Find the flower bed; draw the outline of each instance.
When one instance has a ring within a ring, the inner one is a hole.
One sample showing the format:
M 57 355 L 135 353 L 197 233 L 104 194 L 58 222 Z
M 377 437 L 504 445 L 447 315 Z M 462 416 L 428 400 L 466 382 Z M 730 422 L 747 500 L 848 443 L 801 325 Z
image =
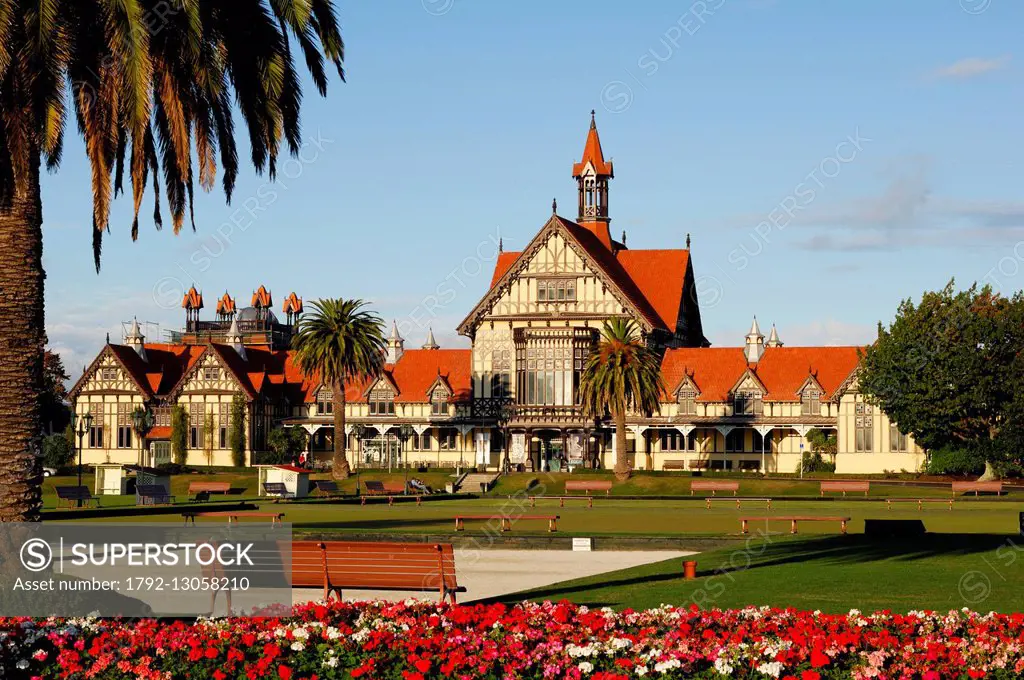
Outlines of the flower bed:
M 142 621 L 0 619 L 0 677 L 77 678 L 182 678 L 226 680 L 230 678 L 349 678 L 419 680 L 430 678 L 583 678 L 607 680 L 641 677 L 678 678 L 796 678 L 803 680 L 834 678 L 1024 678 L 1024 616 L 953 611 L 944 615 L 920 612 L 834 615 L 764 608 L 702 611 L 667 607 L 642 612 L 595 610 L 566 603 L 450 607 L 411 602 L 303 605 L 291 617 L 200 621 L 196 623 Z

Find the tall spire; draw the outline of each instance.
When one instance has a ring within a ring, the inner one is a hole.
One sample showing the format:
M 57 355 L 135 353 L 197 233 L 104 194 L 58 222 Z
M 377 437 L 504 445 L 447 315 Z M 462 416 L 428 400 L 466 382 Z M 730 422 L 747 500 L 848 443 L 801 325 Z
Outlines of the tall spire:
M 751 328 L 746 337 L 744 352 L 748 363 L 757 363 L 765 351 L 764 337 L 761 333 L 756 317 L 754 316 Z
M 225 338 L 227 344 L 231 345 L 242 360 L 247 360 L 247 356 L 245 350 L 242 336 L 238 326 L 237 319 L 233 317 Z
M 783 344 L 779 337 L 775 324 L 773 322 L 768 340 L 766 344 L 767 347 L 782 347 Z
M 133 349 L 143 361 L 147 361 L 145 345 L 145 338 L 141 331 L 136 317 L 133 321 L 129 331 L 125 338 L 125 344 Z
M 591 111 L 592 116 L 583 153 L 582 159 L 573 165 L 573 176 L 578 182 L 578 213 L 577 222 L 592 232 L 609 250 L 613 246 L 609 230 L 608 191 L 609 180 L 614 177 L 612 162 L 605 160 L 594 117 L 595 111 Z
M 390 364 L 397 364 L 404 352 L 404 341 L 399 332 L 396 321 L 393 321 L 392 330 L 386 344 L 385 363 Z
M 689 250 L 691 246 L 691 238 L 690 233 L 687 233 L 686 238 L 686 249 Z

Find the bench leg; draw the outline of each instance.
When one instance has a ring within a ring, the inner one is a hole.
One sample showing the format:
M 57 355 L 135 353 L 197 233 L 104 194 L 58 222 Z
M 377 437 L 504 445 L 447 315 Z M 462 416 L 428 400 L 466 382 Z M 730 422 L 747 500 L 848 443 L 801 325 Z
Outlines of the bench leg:
M 922 511 L 923 509 L 923 504 L 921 500 L 918 500 L 918 507 L 919 511 Z
M 842 519 L 841 524 L 841 533 L 845 535 L 846 533 L 847 535 L 847 521 Z
M 741 521 L 741 533 L 743 534 L 747 534 L 748 532 L 748 520 L 744 519 L 742 520 Z
M 463 523 L 461 519 L 456 517 L 455 522 L 455 531 L 457 532 L 462 530 L 463 528 Z
M 557 530 L 556 524 L 556 520 L 552 518 L 553 519 L 549 519 L 549 532 L 556 532 Z
M 366 496 L 364 495 L 365 496 L 361 496 L 361 505 L 365 506 L 366 504 Z
M 388 499 L 388 503 L 389 507 L 393 506 L 394 502 L 394 498 L 393 496 L 389 496 Z
M 536 498 L 534 497 L 530 497 L 530 506 L 531 508 L 535 508 L 536 506 Z
M 422 504 L 422 496 L 417 496 L 416 498 L 416 502 L 417 506 L 421 506 Z
M 501 532 L 509 532 L 511 529 L 511 522 L 509 517 L 501 517 Z
M 887 509 L 891 511 L 891 501 L 890 499 L 886 499 Z
M 797 534 L 797 520 L 791 520 L 791 534 Z
M 953 501 L 952 497 L 949 501 L 949 510 L 952 511 L 953 507 Z
M 588 508 L 593 508 L 593 498 L 591 497 L 592 498 L 588 498 Z
M 737 499 L 736 502 L 736 506 L 737 510 L 741 509 L 741 503 L 740 499 Z
M 705 501 L 706 505 L 706 509 L 710 510 L 711 508 L 711 501 L 710 499 L 706 499 Z
M 564 498 L 560 498 L 560 507 L 564 508 L 565 499 Z

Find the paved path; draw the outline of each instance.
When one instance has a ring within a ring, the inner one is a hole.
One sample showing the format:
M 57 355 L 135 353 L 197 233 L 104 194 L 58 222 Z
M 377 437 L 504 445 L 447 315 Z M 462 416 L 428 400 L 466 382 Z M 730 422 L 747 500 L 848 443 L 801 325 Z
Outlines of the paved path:
M 605 551 L 585 552 L 537 550 L 467 550 L 455 549 L 455 558 L 459 584 L 467 588 L 467 592 L 460 596 L 459 602 L 468 602 L 544 586 L 572 579 L 604 573 L 693 554 L 682 551 Z M 434 601 L 438 597 L 432 593 L 412 593 L 346 590 L 343 594 L 345 600 L 382 599 L 400 600 L 412 597 Z M 294 590 L 294 601 L 298 603 L 319 598 L 319 593 L 311 589 Z

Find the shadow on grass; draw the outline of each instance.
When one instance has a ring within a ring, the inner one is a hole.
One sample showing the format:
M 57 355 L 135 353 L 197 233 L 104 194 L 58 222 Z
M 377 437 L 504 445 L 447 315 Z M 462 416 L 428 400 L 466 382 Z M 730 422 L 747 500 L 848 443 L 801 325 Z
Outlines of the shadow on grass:
M 703 568 L 697 572 L 698 579 L 733 572 L 751 572 L 779 566 L 815 562 L 830 566 L 843 565 L 867 566 L 874 562 L 924 560 L 940 557 L 962 557 L 994 551 L 1014 538 L 1005 535 L 967 534 L 927 534 L 922 536 L 884 539 L 861 535 L 834 536 L 821 538 L 793 539 L 777 535 L 755 536 L 745 543 L 705 554 L 706 559 L 701 560 L 701 555 L 694 555 Z M 510 604 L 526 599 L 536 600 L 565 597 L 590 591 L 656 585 L 682 580 L 682 559 L 673 560 L 558 584 L 498 597 L 483 601 Z M 733 557 L 738 554 L 745 557 L 737 562 Z M 645 572 L 636 574 L 637 568 Z

